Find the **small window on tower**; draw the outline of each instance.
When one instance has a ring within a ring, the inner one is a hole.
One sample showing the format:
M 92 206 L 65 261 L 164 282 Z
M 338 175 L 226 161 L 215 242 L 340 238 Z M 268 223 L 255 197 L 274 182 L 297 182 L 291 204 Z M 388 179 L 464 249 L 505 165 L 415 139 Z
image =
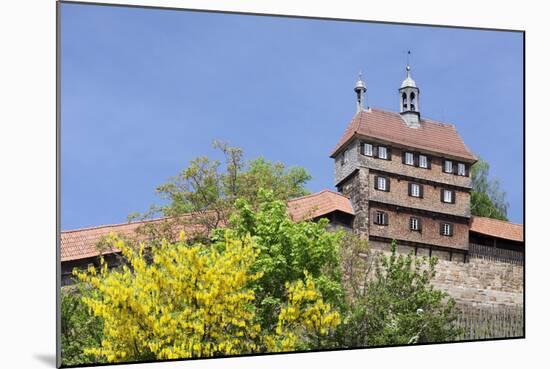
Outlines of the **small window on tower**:
M 379 146 L 378 151 L 378 157 L 382 159 L 388 159 L 388 155 L 387 148 L 383 146 Z
M 420 231 L 421 229 L 421 223 L 420 218 L 416 217 L 411 217 L 410 220 L 410 229 L 413 231 Z
M 343 166 L 348 162 L 349 158 L 349 149 L 347 149 L 341 154 L 340 161 L 341 166 Z
M 405 164 L 410 165 L 414 165 L 414 154 L 409 152 L 406 152 L 405 155 Z
M 466 168 L 464 163 L 458 163 L 458 175 L 463 176 L 467 175 L 466 174 Z
M 452 173 L 453 171 L 453 162 L 449 160 L 444 160 L 444 171 L 447 173 Z
M 428 160 L 426 155 L 419 155 L 419 167 L 424 168 L 428 168 Z
M 415 103 L 416 105 L 415 99 L 415 95 L 413 91 L 410 96 L 412 97 L 410 97 L 411 105 L 411 109 L 409 110 L 414 111 L 415 111 Z
M 373 156 L 373 145 L 368 143 L 365 143 L 364 146 L 364 155 L 371 156 Z
M 376 210 L 375 215 L 373 220 L 374 224 L 381 225 L 388 225 L 388 218 L 387 213 L 381 211 L 377 211 Z
M 403 93 L 402 96 L 403 106 L 403 110 L 407 110 L 407 97 L 405 93 Z

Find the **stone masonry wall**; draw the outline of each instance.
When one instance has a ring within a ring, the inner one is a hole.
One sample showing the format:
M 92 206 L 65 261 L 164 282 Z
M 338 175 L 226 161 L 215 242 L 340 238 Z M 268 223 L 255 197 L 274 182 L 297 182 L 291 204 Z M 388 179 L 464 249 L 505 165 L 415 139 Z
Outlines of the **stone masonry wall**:
M 443 158 L 436 155 L 431 155 L 428 153 L 419 152 L 422 154 L 428 154 L 431 158 L 431 169 L 421 168 L 402 164 L 402 152 L 410 150 L 400 148 L 393 145 L 387 144 L 392 147 L 391 154 L 391 160 L 385 160 L 361 154 L 358 148 L 360 146 L 360 141 L 356 140 L 354 144 L 357 149 L 358 155 L 356 159 L 359 165 L 371 168 L 371 169 L 384 171 L 427 180 L 434 181 L 446 184 L 467 188 L 471 188 L 471 178 L 443 172 L 442 167 L 442 162 Z M 361 141 L 362 142 L 369 142 L 379 144 L 372 139 Z M 416 149 L 411 151 L 417 152 Z
M 437 288 L 445 291 L 460 304 L 483 307 L 514 306 L 523 306 L 523 266 L 503 262 L 474 258 L 470 258 L 467 262 L 463 262 L 461 256 L 453 253 L 453 261 L 449 261 L 448 253 L 435 251 L 431 254 L 439 259 L 436 269 L 436 275 L 432 283 Z M 369 245 L 374 252 L 380 252 L 389 253 L 390 247 L 386 242 L 370 241 Z M 407 254 L 415 249 L 402 245 L 398 245 L 397 252 L 403 254 Z M 417 255 L 421 256 L 426 253 L 419 250 Z
M 465 217 L 470 217 L 470 195 L 468 192 L 455 190 L 455 203 L 445 203 L 441 201 L 441 189 L 446 186 L 436 186 L 427 184 L 423 184 L 423 198 L 412 197 L 408 195 L 408 187 L 409 181 L 400 179 L 394 177 L 386 176 L 390 182 L 390 191 L 382 191 L 374 189 L 372 185 L 369 192 L 369 199 L 373 201 L 379 201 L 385 203 L 398 205 L 420 209 Z M 370 172 L 369 177 L 370 183 L 374 183 L 374 177 L 384 175 Z
M 341 184 L 341 193 L 349 197 L 355 213 L 355 216 L 353 222 L 353 230 L 364 237 L 368 237 L 369 231 L 369 211 L 368 190 L 369 186 L 368 175 L 368 169 L 364 169 L 362 168 L 356 172 L 356 174 L 350 177 Z
M 422 232 L 410 230 L 409 223 L 411 214 L 403 212 L 399 212 L 391 211 L 381 207 L 371 206 L 370 209 L 371 222 L 369 235 L 383 237 L 391 239 L 400 239 L 415 242 L 455 248 L 466 250 L 468 249 L 468 244 L 469 226 L 466 224 L 448 222 L 453 224 L 453 236 L 444 236 L 440 234 L 440 220 L 422 216 L 413 215 L 421 219 L 422 227 Z M 383 226 L 381 225 L 373 224 L 372 220 L 376 211 L 382 211 L 388 213 L 388 225 Z

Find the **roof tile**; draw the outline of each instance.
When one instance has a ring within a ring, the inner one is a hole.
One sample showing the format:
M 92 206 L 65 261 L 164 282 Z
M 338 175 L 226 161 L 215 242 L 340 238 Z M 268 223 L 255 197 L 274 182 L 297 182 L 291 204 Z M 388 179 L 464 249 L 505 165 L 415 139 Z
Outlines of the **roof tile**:
M 331 158 L 356 135 L 366 136 L 420 149 L 457 157 L 472 161 L 477 160 L 464 143 L 453 125 L 438 122 L 426 119 L 421 119 L 421 128 L 409 128 L 401 117 L 399 113 L 389 112 L 377 109 L 370 109 L 357 113 L 346 128 L 338 143 L 331 153 Z

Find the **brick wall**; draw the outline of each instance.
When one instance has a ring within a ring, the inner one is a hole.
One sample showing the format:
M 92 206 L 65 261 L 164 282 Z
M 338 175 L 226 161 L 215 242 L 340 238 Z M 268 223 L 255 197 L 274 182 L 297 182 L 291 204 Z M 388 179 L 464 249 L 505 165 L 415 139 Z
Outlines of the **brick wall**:
M 411 231 L 409 227 L 409 222 L 411 214 L 403 212 L 397 212 L 382 207 L 370 205 L 370 212 L 371 221 L 369 227 L 369 235 L 388 238 L 405 240 L 413 242 L 423 243 L 466 250 L 468 249 L 468 242 L 469 228 L 468 224 L 456 223 L 445 221 L 453 224 L 454 231 L 452 237 L 440 235 L 440 220 L 429 217 L 413 215 L 420 218 L 422 223 L 422 232 Z M 388 225 L 384 226 L 373 224 L 372 220 L 376 211 L 385 211 L 388 215 Z
M 391 160 L 385 160 L 367 156 L 360 154 L 359 148 L 359 142 L 357 139 L 354 145 L 357 149 L 358 156 L 355 158 L 359 165 L 371 168 L 372 169 L 395 173 L 403 175 L 442 183 L 467 188 L 471 188 L 471 178 L 442 172 L 442 158 L 431 154 L 431 169 L 426 169 L 402 164 L 402 155 L 403 149 L 392 146 L 391 155 Z
M 374 189 L 374 185 L 370 187 L 369 195 L 369 199 L 386 203 L 432 211 L 466 217 L 470 217 L 470 193 L 463 191 L 455 190 L 455 204 L 441 202 L 441 189 L 446 186 L 436 186 L 427 184 L 423 184 L 423 198 L 417 198 L 408 195 L 408 187 L 409 181 L 387 176 L 391 183 L 389 192 Z M 380 174 L 370 172 L 369 177 L 370 183 L 374 183 L 374 177 Z

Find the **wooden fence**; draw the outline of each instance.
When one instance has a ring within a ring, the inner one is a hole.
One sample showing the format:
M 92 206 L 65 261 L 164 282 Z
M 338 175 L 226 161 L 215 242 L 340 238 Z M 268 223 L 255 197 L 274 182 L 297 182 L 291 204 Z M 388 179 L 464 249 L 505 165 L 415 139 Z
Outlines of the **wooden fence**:
M 499 338 L 503 338 L 520 337 L 524 335 L 524 315 L 523 306 L 511 307 L 484 307 L 458 306 L 459 314 L 459 318 L 456 324 L 462 331 L 457 340 L 469 340 Z
M 511 250 L 496 248 L 492 246 L 480 245 L 481 244 L 470 243 L 469 248 L 469 258 L 480 258 L 510 263 L 520 265 L 524 265 L 524 255 L 522 252 Z

